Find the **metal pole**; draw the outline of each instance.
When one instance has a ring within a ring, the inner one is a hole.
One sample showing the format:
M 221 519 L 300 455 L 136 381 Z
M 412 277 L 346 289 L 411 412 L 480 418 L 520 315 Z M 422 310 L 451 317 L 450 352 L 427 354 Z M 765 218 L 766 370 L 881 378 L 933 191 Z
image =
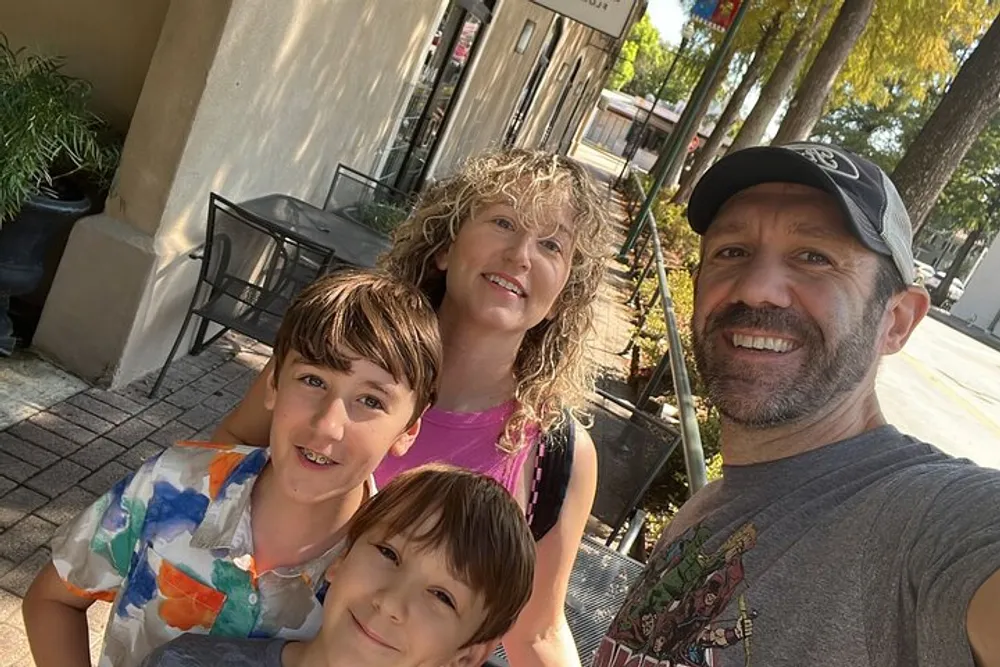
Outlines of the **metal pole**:
M 635 243 L 637 237 L 642 228 L 671 167 L 679 159 L 683 159 L 683 151 L 686 147 L 680 146 L 680 139 L 688 133 L 694 121 L 694 110 L 701 106 L 711 81 L 715 77 L 732 46 L 735 36 L 752 0 L 744 0 L 741 4 L 712 61 L 708 66 L 685 109 L 685 113 L 681 117 L 679 126 L 675 126 L 670 136 L 667 157 L 635 220 L 625 242 L 619 251 L 618 258 L 622 262 Z
M 655 223 L 651 223 L 650 228 L 655 256 L 657 273 L 668 338 L 668 357 L 673 378 L 674 392 L 678 403 L 680 430 L 690 491 L 692 495 L 707 483 L 704 455 L 688 373 L 686 368 L 671 295 L 669 291 L 666 273 L 662 257 L 662 249 Z M 649 383 L 636 403 L 637 409 L 642 409 L 643 403 L 648 397 L 657 380 L 655 372 Z M 659 366 L 665 366 L 662 360 Z
M 640 141 L 659 102 L 666 91 L 667 86 L 672 77 L 675 67 L 686 48 L 689 41 L 688 26 L 691 24 L 687 24 L 677 51 L 676 51 L 669 68 L 656 94 L 652 107 L 647 113 L 636 135 L 632 145 L 627 152 L 625 163 L 621 172 L 615 180 L 617 186 L 622 180 L 638 150 Z

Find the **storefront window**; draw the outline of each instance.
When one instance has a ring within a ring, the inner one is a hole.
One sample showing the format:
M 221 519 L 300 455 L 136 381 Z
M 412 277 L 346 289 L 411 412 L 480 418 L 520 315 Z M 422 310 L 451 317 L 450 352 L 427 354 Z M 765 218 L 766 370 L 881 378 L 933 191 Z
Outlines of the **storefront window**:
M 482 32 L 484 21 L 489 19 L 489 8 L 484 3 L 456 0 L 450 4 L 439 26 L 425 60 L 418 82 L 411 95 L 381 175 L 380 180 L 405 192 L 413 192 L 419 190 L 426 175 L 426 167 L 437 147 L 439 137 L 447 121 L 453 103 Z

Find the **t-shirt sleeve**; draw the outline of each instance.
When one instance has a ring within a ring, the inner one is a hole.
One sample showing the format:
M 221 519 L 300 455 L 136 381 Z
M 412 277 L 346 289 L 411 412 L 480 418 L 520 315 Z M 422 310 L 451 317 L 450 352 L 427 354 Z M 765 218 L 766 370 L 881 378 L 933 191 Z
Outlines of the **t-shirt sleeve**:
M 282 639 L 237 639 L 185 634 L 157 648 L 141 663 L 139 667 L 281 667 L 281 652 L 286 641 Z
M 927 496 L 920 520 L 912 526 L 913 542 L 906 558 L 910 600 L 914 606 L 920 665 L 974 665 L 966 629 L 967 609 L 973 595 L 992 574 L 1000 569 L 1000 471 L 963 466 Z
M 128 574 L 137 542 L 142 534 L 148 501 L 152 495 L 159 454 L 144 463 L 138 471 L 120 480 L 106 493 L 57 531 L 52 541 L 52 561 L 59 575 L 75 594 L 95 599 L 112 600 Z

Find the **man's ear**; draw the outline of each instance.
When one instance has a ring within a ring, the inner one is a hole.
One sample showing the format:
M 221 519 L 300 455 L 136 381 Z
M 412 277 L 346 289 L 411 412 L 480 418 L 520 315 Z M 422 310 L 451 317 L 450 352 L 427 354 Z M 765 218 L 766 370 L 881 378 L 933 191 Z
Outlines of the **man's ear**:
M 273 411 L 276 403 L 277 389 L 277 377 L 275 373 L 273 364 L 269 364 L 266 372 L 267 376 L 265 379 L 265 406 L 269 411 Z
M 885 317 L 887 321 L 887 327 L 883 337 L 880 353 L 884 355 L 893 354 L 901 350 L 916 327 L 930 309 L 930 296 L 924 287 L 913 285 L 903 292 L 890 298 Z
M 409 428 L 398 436 L 390 447 L 389 453 L 395 456 L 400 457 L 406 454 L 419 434 L 422 422 L 422 418 L 417 418 Z
M 451 659 L 443 663 L 442 667 L 479 667 L 485 664 L 490 655 L 491 655 L 500 641 L 494 640 L 494 641 L 468 646 L 459 650 Z

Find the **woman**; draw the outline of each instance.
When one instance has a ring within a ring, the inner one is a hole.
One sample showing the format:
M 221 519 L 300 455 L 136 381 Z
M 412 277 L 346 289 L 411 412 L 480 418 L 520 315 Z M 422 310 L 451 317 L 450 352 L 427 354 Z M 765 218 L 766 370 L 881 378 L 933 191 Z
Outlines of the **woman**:
M 507 486 L 525 510 L 537 540 L 537 564 L 531 600 L 502 642 L 513 667 L 579 665 L 577 653 L 565 619 L 563 607 L 572 566 L 595 495 L 598 461 L 592 441 L 575 417 L 592 385 L 592 370 L 584 349 L 592 327 L 594 304 L 604 271 L 606 219 L 603 199 L 582 167 L 560 156 L 534 151 L 512 150 L 471 159 L 457 175 L 428 189 L 409 219 L 396 230 L 393 246 L 382 262 L 386 269 L 420 286 L 436 308 L 444 346 L 444 365 L 436 404 L 425 414 L 418 439 L 405 457 L 387 457 L 375 475 L 381 485 L 400 472 L 430 461 L 441 461 L 486 472 Z M 271 420 L 263 401 L 267 367 L 238 406 L 222 423 L 214 436 L 218 440 L 266 444 Z

